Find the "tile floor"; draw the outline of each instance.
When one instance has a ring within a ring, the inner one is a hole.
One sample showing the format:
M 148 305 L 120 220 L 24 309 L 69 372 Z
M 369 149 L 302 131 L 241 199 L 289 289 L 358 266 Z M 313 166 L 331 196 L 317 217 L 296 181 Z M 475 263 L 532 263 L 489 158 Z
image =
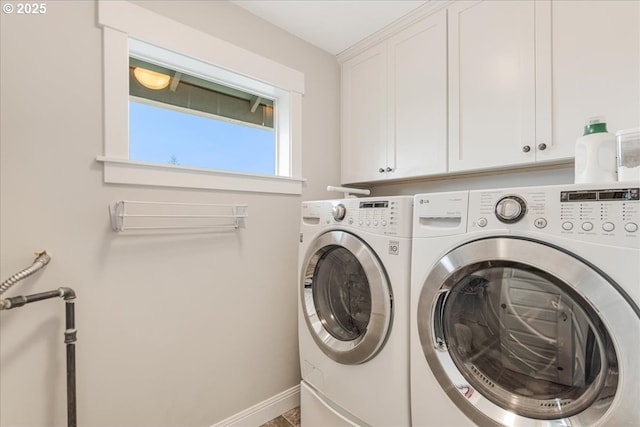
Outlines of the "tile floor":
M 300 427 L 300 408 L 296 407 L 286 412 L 278 417 L 271 420 L 259 427 Z

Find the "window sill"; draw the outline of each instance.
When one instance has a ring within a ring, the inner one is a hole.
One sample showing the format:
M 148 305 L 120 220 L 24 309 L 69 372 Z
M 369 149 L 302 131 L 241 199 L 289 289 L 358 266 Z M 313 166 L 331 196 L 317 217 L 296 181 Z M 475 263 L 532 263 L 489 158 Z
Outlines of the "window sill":
M 302 191 L 303 178 L 240 173 L 174 165 L 168 165 L 98 156 L 96 160 L 104 164 L 104 182 L 112 184 L 123 184 L 174 187 L 269 193 L 300 195 Z

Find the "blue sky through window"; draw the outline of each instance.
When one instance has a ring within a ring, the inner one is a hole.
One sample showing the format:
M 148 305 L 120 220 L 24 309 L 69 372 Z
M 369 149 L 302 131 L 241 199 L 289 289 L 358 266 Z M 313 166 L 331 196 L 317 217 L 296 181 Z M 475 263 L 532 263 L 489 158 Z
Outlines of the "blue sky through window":
M 129 159 L 134 160 L 167 164 L 175 163 L 179 165 L 242 172 L 275 175 L 275 137 L 273 129 L 263 129 L 200 116 L 130 101 L 129 106 Z

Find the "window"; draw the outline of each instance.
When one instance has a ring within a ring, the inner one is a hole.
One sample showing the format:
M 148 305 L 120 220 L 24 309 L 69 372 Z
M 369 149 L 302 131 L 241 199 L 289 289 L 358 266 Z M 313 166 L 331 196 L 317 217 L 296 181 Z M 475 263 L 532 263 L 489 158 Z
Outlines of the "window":
M 193 114 L 182 109 L 170 109 L 147 102 L 131 99 L 129 105 L 129 158 L 133 160 L 225 170 L 266 174 L 274 174 L 275 166 L 275 148 L 274 133 L 272 129 L 264 129 L 218 119 L 207 115 Z
M 247 92 L 176 70 L 176 66 L 170 68 L 131 57 L 129 61 L 129 159 L 133 160 L 225 170 L 275 175 L 276 169 L 276 134 L 274 128 L 274 110 L 275 100 L 267 98 L 261 94 Z
M 117 183 L 301 194 L 300 150 L 301 99 L 304 83 L 301 73 L 127 2 L 99 1 L 99 22 L 103 26 L 104 46 L 105 108 L 105 154 L 97 158 L 104 163 L 104 182 Z

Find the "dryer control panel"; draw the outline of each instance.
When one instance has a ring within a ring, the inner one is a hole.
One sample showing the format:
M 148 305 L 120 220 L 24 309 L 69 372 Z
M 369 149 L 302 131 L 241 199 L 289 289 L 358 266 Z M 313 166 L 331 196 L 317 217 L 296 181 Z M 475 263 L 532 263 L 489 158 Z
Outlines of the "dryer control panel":
M 584 241 L 628 247 L 640 247 L 640 186 L 632 183 L 608 183 L 598 185 L 588 184 L 540 187 L 528 187 L 508 189 L 471 191 L 469 197 L 469 231 L 504 229 L 556 234 Z
M 302 203 L 302 226 L 336 226 L 378 233 L 379 234 L 410 238 L 412 234 L 413 202 L 413 196 L 394 196 L 395 197 L 372 198 L 374 197 L 305 202 Z

